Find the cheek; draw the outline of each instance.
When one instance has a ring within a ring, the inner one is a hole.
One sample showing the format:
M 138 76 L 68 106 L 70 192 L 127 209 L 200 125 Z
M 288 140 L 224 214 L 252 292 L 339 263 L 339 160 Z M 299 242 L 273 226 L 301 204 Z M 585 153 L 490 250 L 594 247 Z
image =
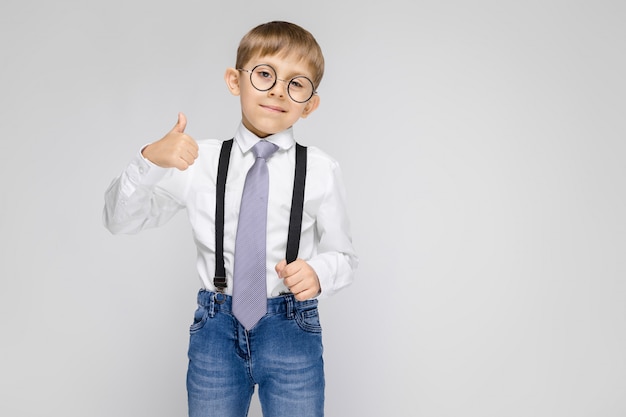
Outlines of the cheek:
M 255 101 L 251 98 L 250 94 L 241 94 L 240 99 L 240 101 L 241 109 L 244 114 L 249 114 L 254 110 L 256 106 Z

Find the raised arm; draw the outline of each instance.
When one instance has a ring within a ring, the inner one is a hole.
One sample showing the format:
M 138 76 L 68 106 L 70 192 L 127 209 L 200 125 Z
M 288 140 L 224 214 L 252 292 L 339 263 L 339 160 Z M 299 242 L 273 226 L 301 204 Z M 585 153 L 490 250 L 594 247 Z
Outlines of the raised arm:
M 185 205 L 173 190 L 160 186 L 175 173 L 173 167 L 183 172 L 195 161 L 198 155 L 198 146 L 194 139 L 184 133 L 187 122 L 185 115 L 179 112 L 177 124 L 161 139 L 143 148 L 142 152 L 135 157 L 120 176 L 113 181 L 105 193 L 105 205 L 103 215 L 103 221 L 106 228 L 114 234 L 123 233 L 136 233 L 143 229 L 158 226 L 166 222 L 179 210 Z

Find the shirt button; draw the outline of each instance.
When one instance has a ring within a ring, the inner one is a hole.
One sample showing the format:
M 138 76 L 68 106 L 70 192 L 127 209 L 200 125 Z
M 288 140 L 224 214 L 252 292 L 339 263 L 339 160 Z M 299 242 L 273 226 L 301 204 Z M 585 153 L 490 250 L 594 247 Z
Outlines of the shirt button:
M 142 174 L 144 173 L 146 169 L 144 169 L 146 168 L 142 166 L 140 167 L 139 168 L 139 173 Z

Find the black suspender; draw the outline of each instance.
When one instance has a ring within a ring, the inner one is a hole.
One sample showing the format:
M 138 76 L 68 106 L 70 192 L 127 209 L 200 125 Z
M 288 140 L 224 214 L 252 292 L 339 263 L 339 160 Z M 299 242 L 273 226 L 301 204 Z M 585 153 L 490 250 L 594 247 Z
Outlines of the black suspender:
M 286 252 L 286 261 L 288 264 L 296 260 L 298 254 L 300 241 L 303 212 L 304 197 L 307 165 L 307 148 L 296 143 L 296 159 L 294 183 L 292 198 L 288 236 Z
M 223 292 L 227 285 L 223 250 L 224 232 L 224 205 L 226 181 L 231 151 L 234 140 L 223 141 L 219 159 L 216 189 L 215 232 L 215 271 L 214 284 L 218 292 Z M 286 252 L 286 263 L 292 263 L 297 257 L 299 248 L 302 222 L 307 162 L 307 148 L 296 142 L 296 156 L 295 173 Z
M 230 139 L 222 143 L 218 167 L 218 172 L 216 184 L 216 200 L 215 223 L 215 268 L 214 285 L 219 292 L 223 292 L 227 285 L 223 251 L 224 231 L 224 204 L 226 181 L 231 150 L 234 140 Z

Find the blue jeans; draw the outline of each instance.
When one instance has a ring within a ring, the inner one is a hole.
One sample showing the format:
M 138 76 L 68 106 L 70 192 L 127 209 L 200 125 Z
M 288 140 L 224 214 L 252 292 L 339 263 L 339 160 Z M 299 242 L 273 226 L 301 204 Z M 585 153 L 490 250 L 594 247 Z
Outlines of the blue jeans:
M 198 306 L 190 329 L 189 362 L 187 377 L 189 417 L 246 417 L 256 384 L 264 417 L 323 417 L 324 393 L 323 347 L 316 299 L 299 302 L 290 294 L 268 300 L 268 312 L 251 331 L 247 331 L 232 314 L 232 297 L 203 290 L 198 293 Z

